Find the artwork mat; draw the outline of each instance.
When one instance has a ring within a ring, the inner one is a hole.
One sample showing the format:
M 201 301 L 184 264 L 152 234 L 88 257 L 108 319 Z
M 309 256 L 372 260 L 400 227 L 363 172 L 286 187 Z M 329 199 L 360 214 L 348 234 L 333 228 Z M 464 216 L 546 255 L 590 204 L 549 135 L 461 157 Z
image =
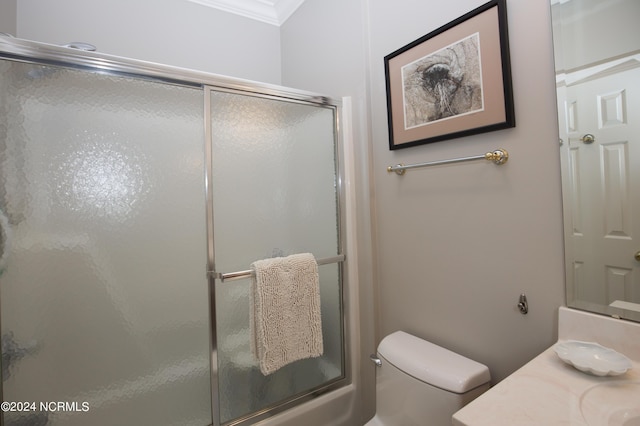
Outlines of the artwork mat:
M 392 150 L 515 126 L 506 24 L 506 15 L 504 0 L 494 0 L 432 32 L 386 56 L 385 61 L 389 131 L 389 146 Z M 470 36 L 479 33 L 480 47 L 483 101 L 484 109 L 476 113 L 452 116 L 447 119 L 432 122 L 428 125 L 405 129 L 404 94 L 402 67 L 429 56 Z

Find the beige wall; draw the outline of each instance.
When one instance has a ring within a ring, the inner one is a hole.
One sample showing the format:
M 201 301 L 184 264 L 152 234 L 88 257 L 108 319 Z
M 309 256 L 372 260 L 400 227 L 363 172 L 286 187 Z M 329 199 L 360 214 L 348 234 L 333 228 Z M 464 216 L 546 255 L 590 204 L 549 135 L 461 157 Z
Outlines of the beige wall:
M 0 4 L 0 32 L 10 34 L 15 36 L 16 32 L 16 15 L 17 5 L 16 0 L 3 0 Z
M 553 30 L 555 35 L 554 44 L 556 67 L 565 71 L 569 71 L 601 61 L 620 56 L 636 51 L 640 34 L 640 27 L 637 23 L 637 19 L 640 14 L 640 3 L 636 0 L 621 0 L 614 2 L 604 2 L 600 0 L 580 0 L 582 1 L 557 3 L 552 7 L 553 23 Z
M 217 10 L 184 0 L 112 0 L 101 2 L 78 0 L 19 0 L 17 11 L 17 36 L 25 39 L 54 44 L 63 44 L 75 41 L 91 43 L 101 52 L 131 58 L 270 83 L 279 84 L 281 79 L 279 27 Z
M 364 182 L 362 201 L 371 195 L 373 241 L 364 239 L 374 247 L 373 276 L 360 282 L 364 300 L 371 292 L 377 303 L 376 313 L 361 329 L 366 338 L 369 324 L 376 323 L 376 339 L 363 341 L 362 368 L 365 385 L 373 373 L 366 356 L 384 335 L 402 329 L 487 364 L 496 383 L 555 342 L 558 307 L 564 303 L 564 277 L 560 177 L 555 92 L 549 6 L 546 1 L 508 0 L 508 14 L 516 121 L 516 128 L 394 151 L 389 151 L 383 57 L 486 2 L 482 0 L 437 1 L 393 0 L 307 0 L 282 29 L 283 84 L 338 96 L 351 95 L 362 108 L 356 116 L 363 129 L 357 134 L 364 158 L 357 166 L 363 169 L 371 156 L 371 193 Z M 401 177 L 385 172 L 389 164 L 422 162 L 481 154 L 499 147 L 507 149 L 512 157 L 504 167 L 482 162 L 466 163 L 412 171 Z M 529 315 L 521 315 L 516 306 L 520 293 L 526 293 L 530 306 Z M 366 412 L 372 413 L 371 401 L 365 393 Z M 367 83 L 366 92 L 361 91 L 362 81 Z
M 558 139 L 556 127 L 555 92 L 548 3 L 544 1 L 508 0 L 508 21 L 516 121 L 516 128 L 391 152 L 388 148 L 384 79 L 381 59 L 385 55 L 482 4 L 484 0 L 468 0 L 425 5 L 421 2 L 406 0 L 370 1 L 371 88 L 373 175 L 375 184 L 378 246 L 377 259 L 380 337 L 401 328 L 488 365 L 495 381 L 500 380 L 553 343 L 556 335 L 556 310 L 564 301 L 563 242 Z M 402 177 L 388 174 L 384 168 L 389 165 L 477 155 L 501 147 L 511 154 L 508 164 L 499 167 L 482 162 L 469 163 L 412 171 Z M 515 307 L 522 292 L 528 296 L 530 313 L 524 317 Z

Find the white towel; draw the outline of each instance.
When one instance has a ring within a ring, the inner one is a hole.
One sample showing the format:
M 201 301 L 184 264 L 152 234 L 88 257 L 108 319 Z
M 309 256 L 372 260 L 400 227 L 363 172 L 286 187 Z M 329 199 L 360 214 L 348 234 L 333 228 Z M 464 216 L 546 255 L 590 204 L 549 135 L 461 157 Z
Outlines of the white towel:
M 251 319 L 252 347 L 260 365 L 261 372 L 265 375 L 271 374 L 283 366 L 298 360 L 323 355 L 323 342 L 321 320 L 318 267 L 313 254 L 306 253 L 288 256 L 260 260 L 251 264 L 251 268 L 254 272 L 253 279 Z

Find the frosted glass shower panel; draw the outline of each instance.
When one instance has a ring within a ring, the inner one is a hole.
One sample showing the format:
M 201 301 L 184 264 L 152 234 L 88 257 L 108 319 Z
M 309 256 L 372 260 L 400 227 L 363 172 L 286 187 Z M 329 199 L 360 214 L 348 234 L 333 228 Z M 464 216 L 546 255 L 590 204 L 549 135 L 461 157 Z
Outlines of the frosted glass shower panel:
M 269 98 L 251 97 L 234 93 L 212 92 L 211 109 L 213 152 L 213 197 L 215 260 L 216 272 L 246 271 L 255 260 L 308 252 L 319 258 L 332 257 L 339 253 L 339 224 L 337 187 L 335 108 Z M 267 376 L 263 376 L 251 351 L 250 338 L 250 279 L 228 282 L 216 281 L 217 340 L 221 417 L 223 422 L 269 407 L 305 393 L 343 376 L 343 349 L 341 291 L 341 268 L 338 263 L 319 267 L 324 348 L 322 357 L 297 361 Z
M 312 252 L 318 258 L 336 256 L 338 248 L 337 209 L 334 128 L 334 109 L 276 100 L 226 93 L 212 92 L 213 170 L 216 268 L 243 270 L 254 260 L 303 252 Z
M 5 413 L 5 424 L 90 425 L 211 425 L 208 288 L 206 278 L 206 246 L 204 168 L 203 93 L 201 89 L 74 69 L 4 61 L 0 63 L 0 207 L 11 228 L 12 242 L 6 269 L 0 274 L 3 360 L 3 396 L 5 401 L 65 401 L 78 403 L 79 411 Z

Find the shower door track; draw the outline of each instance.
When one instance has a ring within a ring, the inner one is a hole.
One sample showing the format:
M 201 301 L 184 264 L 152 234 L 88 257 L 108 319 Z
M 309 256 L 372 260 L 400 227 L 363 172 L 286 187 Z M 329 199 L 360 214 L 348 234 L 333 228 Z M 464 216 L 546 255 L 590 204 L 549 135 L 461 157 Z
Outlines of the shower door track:
M 204 94 L 205 140 L 205 185 L 208 264 L 206 273 L 209 289 L 210 321 L 212 416 L 213 426 L 246 425 L 266 419 L 319 396 L 347 385 L 351 380 L 350 364 L 346 361 L 351 354 L 347 338 L 348 330 L 345 294 L 346 283 L 343 228 L 341 224 L 346 223 L 344 208 L 344 190 L 342 186 L 342 178 L 344 171 L 341 149 L 342 140 L 340 115 L 342 102 L 316 93 L 269 84 L 177 67 L 65 47 L 41 43 L 0 35 L 0 58 L 18 62 L 65 67 L 100 73 L 144 79 L 182 86 L 202 89 Z M 330 259 L 339 264 L 340 294 L 342 332 L 342 375 L 302 394 L 294 395 L 288 399 L 275 405 L 222 424 L 220 418 L 215 313 L 215 287 L 216 275 L 207 271 L 215 271 L 213 238 L 212 157 L 210 111 L 210 99 L 212 90 L 329 108 L 334 110 L 334 128 L 338 225 L 338 256 Z M 4 399 L 0 387 L 0 400 Z M 0 415 L 0 426 L 4 424 Z
M 47 65 L 57 65 L 69 68 L 75 68 L 98 72 L 149 79 L 177 85 L 202 88 L 209 86 L 217 90 L 228 90 L 265 97 L 272 96 L 278 99 L 297 101 L 316 105 L 335 106 L 340 106 L 341 101 L 318 94 L 271 84 L 254 81 L 145 61 L 119 57 L 98 52 L 91 52 L 65 47 L 34 42 L 0 35 L 0 57 L 21 62 L 36 63 Z

